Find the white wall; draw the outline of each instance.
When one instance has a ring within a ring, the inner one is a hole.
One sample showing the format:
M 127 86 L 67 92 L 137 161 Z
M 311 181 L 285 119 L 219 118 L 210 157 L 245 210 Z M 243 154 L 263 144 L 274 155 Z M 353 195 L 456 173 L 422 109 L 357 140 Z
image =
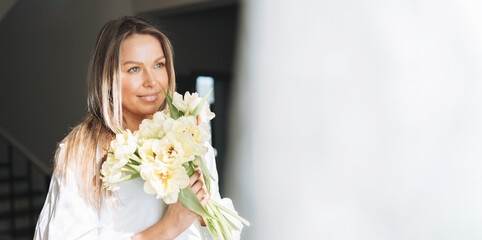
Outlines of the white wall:
M 247 239 L 355 239 L 359 240 L 412 239 L 482 239 L 482 203 L 482 17 L 482 4 L 477 1 L 448 0 L 386 1 L 332 1 L 246 0 L 244 6 L 235 91 L 231 117 L 230 155 L 232 160 L 226 191 L 233 199 L 240 213 L 252 221 L 253 226 L 245 229 L 243 236 Z

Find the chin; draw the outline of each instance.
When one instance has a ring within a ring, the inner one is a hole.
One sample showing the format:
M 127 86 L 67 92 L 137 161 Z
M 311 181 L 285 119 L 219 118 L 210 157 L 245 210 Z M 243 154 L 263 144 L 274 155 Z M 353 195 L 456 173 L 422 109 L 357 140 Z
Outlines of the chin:
M 150 109 L 151 114 L 153 114 L 159 111 L 164 110 L 162 109 L 161 108 L 162 104 L 157 105 L 155 108 Z
M 146 115 L 152 115 L 158 111 L 160 109 L 156 108 L 158 109 L 153 109 L 146 111 L 143 112 L 145 116 Z
M 134 114 L 139 116 L 140 117 L 142 116 L 143 119 L 148 118 L 152 115 L 158 111 L 158 108 L 154 107 L 150 107 L 148 108 L 145 107 L 141 108 L 137 108 L 137 111 L 133 112 Z

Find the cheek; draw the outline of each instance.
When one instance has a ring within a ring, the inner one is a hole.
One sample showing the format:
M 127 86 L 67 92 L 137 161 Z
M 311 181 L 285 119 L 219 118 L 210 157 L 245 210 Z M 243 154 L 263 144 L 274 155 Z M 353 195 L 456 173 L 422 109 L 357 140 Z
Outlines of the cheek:
M 126 78 L 127 79 L 122 79 L 122 84 L 121 88 L 122 94 L 122 98 L 123 100 L 127 100 L 131 96 L 136 94 L 137 85 L 136 85 L 134 80 Z
M 163 89 L 167 91 L 168 89 L 167 90 L 169 83 L 167 71 L 163 71 L 162 73 L 161 71 L 159 78 L 158 76 L 159 82 L 159 83 Z

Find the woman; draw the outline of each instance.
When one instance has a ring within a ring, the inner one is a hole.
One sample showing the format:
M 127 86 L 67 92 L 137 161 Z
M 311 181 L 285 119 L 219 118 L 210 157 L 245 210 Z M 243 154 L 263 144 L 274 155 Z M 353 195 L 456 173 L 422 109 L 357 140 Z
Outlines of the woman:
M 143 180 L 139 178 L 118 184 L 118 189 L 113 192 L 103 189 L 100 177 L 100 166 L 105 161 L 110 142 L 121 129 L 137 130 L 142 120 L 151 117 L 157 111 L 166 106 L 163 90 L 175 91 L 175 83 L 172 50 L 169 40 L 163 34 L 143 20 L 131 16 L 109 21 L 103 28 L 98 38 L 90 69 L 88 91 L 88 113 L 84 121 L 72 130 L 60 144 L 55 156 L 55 167 L 46 201 L 37 223 L 34 240 L 52 239 L 212 239 L 201 218 L 178 202 L 166 206 L 161 199 L 156 199 L 154 195 L 148 195 L 143 190 Z M 201 174 L 197 172 L 191 176 L 189 185 L 204 205 L 210 198 L 217 199 L 229 208 L 234 210 L 230 199 L 220 199 L 217 182 L 211 185 L 211 192 L 207 193 Z M 212 148 L 208 145 L 209 150 L 205 157 L 207 166 L 216 180 L 217 176 Z M 234 238 L 239 238 L 239 231 Z

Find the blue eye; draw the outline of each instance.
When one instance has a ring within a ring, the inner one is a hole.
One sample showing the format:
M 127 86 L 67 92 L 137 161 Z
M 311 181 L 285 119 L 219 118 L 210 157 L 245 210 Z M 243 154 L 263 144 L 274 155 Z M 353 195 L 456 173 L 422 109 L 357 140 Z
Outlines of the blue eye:
M 138 67 L 135 67 L 131 68 L 127 71 L 130 72 L 138 72 L 139 70 L 139 68 Z
M 158 63 L 158 65 L 157 63 L 155 67 L 160 68 L 162 68 L 166 65 L 163 63 Z

